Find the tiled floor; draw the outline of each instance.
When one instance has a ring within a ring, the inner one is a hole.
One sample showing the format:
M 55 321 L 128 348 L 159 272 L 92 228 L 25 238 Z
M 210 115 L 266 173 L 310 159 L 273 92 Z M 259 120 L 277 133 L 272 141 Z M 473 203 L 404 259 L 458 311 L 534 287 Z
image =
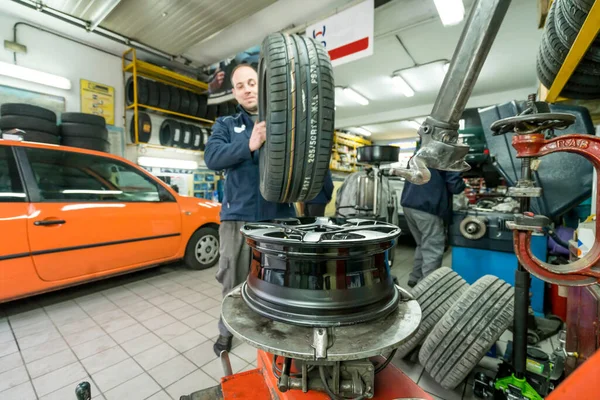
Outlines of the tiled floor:
M 195 271 L 176 265 L 157 268 L 7 304 L 0 305 L 0 400 L 75 400 L 74 389 L 80 381 L 90 381 L 94 399 L 119 400 L 178 400 L 179 396 L 217 384 L 222 374 L 222 368 L 211 348 L 218 333 L 217 321 L 220 311 L 221 288 L 214 278 L 215 270 Z M 473 399 L 471 379 L 452 392 L 445 391 L 426 374 L 420 365 L 396 358 L 393 362 L 436 399 Z M 230 357 L 234 372 L 253 369 L 256 357 L 255 349 L 235 339 Z M 407 281 L 413 253 L 411 244 L 401 244 L 397 250 L 394 271 L 403 286 Z M 487 367 L 494 366 L 494 360 L 486 359 Z

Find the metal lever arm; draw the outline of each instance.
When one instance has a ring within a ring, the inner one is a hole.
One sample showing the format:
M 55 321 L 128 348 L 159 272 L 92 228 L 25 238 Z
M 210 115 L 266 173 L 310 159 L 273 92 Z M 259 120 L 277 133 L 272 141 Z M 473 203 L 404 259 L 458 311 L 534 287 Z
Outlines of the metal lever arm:
M 600 219 L 596 219 L 596 239 L 593 247 L 584 257 L 574 262 L 564 265 L 553 265 L 542 261 L 535 257 L 531 250 L 531 244 L 532 230 L 517 227 L 513 237 L 515 252 L 520 263 L 533 275 L 545 281 L 566 286 L 581 286 L 594 284 L 600 281 Z M 600 138 L 587 135 L 564 135 L 547 141 L 541 133 L 533 135 L 514 135 L 513 140 L 513 146 L 516 150 L 518 157 L 539 157 L 558 152 L 567 152 L 579 154 L 589 160 L 596 170 L 600 181 Z M 600 202 L 597 198 L 597 206 L 600 210 Z

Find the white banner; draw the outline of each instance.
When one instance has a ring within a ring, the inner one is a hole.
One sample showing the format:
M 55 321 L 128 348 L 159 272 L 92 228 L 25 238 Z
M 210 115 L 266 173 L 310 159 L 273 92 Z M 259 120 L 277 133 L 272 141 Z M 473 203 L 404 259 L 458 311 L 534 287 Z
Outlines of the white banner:
M 374 0 L 367 0 L 359 4 L 343 11 L 314 25 L 309 26 L 306 30 L 306 35 L 320 41 L 327 50 L 332 61 L 333 67 L 339 65 L 372 55 L 373 54 L 374 30 Z

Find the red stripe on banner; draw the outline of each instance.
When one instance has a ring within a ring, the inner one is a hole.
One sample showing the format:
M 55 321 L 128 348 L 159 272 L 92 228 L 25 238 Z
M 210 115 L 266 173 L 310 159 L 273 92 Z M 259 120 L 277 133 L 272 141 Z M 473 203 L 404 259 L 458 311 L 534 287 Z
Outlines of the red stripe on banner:
M 370 38 L 366 37 L 353 42 L 331 50 L 329 52 L 330 58 L 332 61 L 352 54 L 357 52 L 362 51 L 367 49 L 369 45 L 369 39 Z

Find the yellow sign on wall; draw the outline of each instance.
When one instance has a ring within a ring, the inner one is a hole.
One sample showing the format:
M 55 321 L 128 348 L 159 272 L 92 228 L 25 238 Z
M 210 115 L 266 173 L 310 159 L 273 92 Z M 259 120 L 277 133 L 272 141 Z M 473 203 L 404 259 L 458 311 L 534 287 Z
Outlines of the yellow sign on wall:
M 91 114 L 102 116 L 104 117 L 107 125 L 114 125 L 115 114 L 114 95 L 114 88 L 112 87 L 82 79 L 80 80 L 81 96 L 81 112 Z

